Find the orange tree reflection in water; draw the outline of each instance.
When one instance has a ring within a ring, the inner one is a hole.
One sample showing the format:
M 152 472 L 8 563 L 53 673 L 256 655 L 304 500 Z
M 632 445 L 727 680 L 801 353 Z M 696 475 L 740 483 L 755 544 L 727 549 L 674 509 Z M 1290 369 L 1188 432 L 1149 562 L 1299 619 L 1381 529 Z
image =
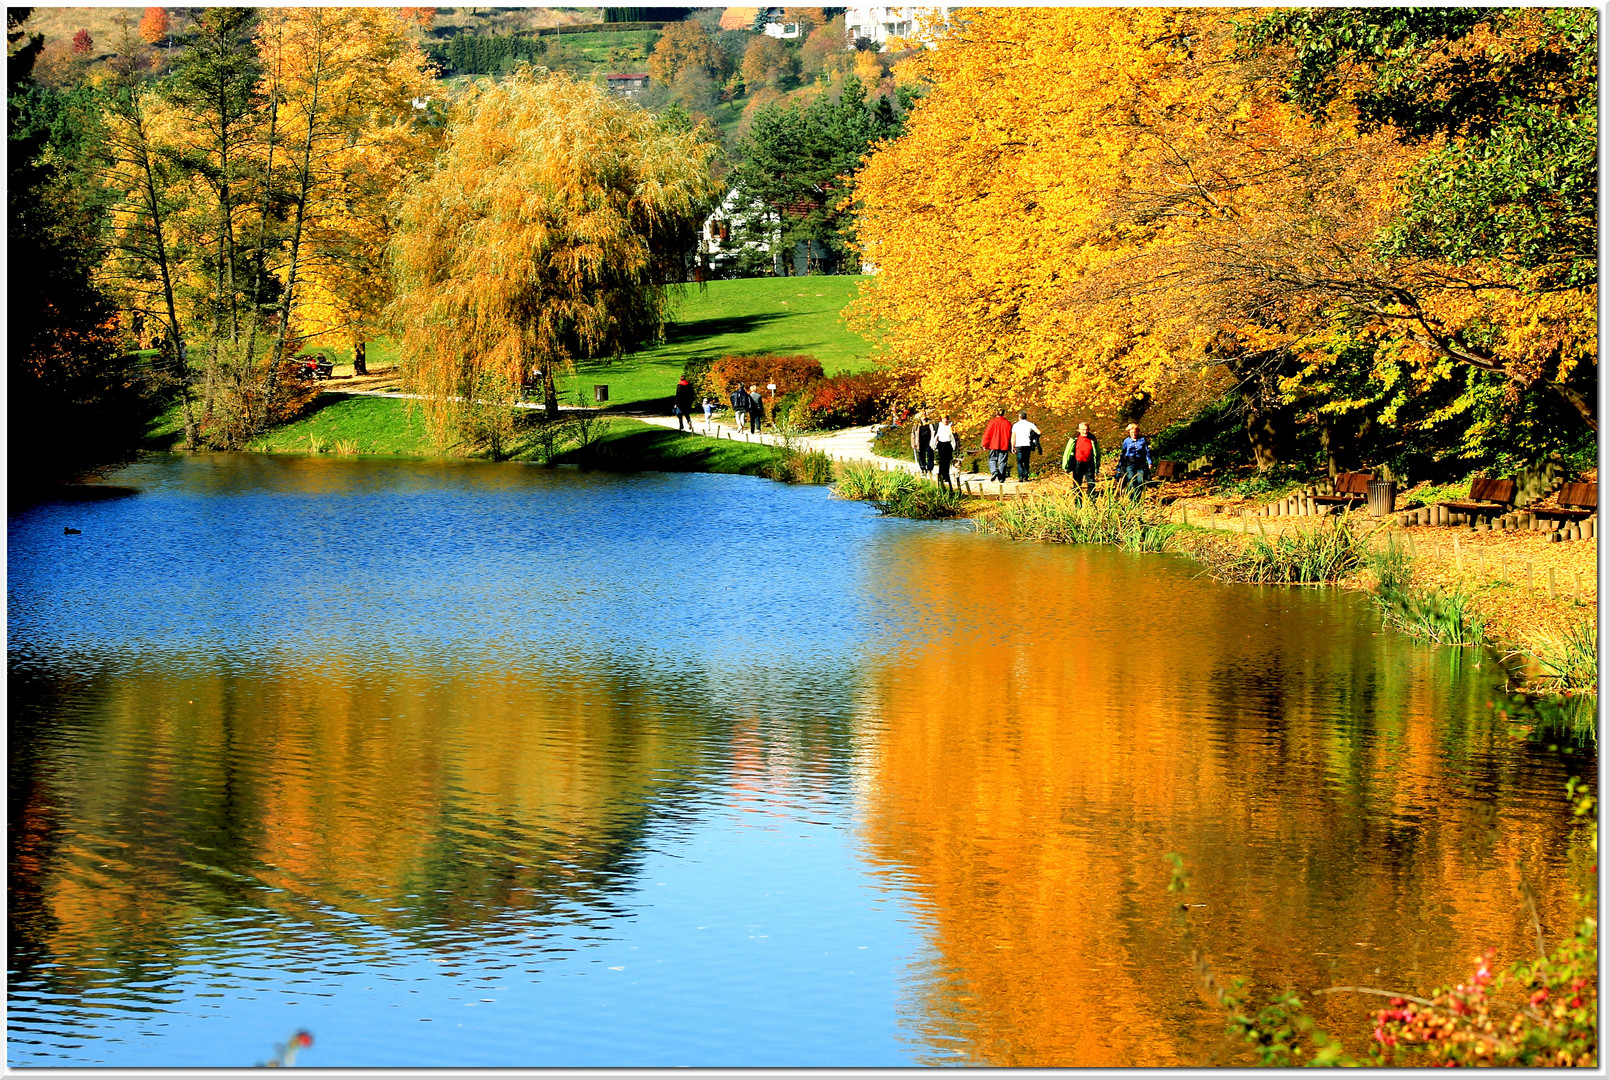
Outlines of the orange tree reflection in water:
M 1559 802 L 1563 769 L 1489 721 L 1490 682 L 1469 664 L 1456 671 L 1451 655 L 1386 633 L 1361 597 L 1216 585 L 1182 562 L 1099 549 L 1042 547 L 931 533 L 911 534 L 911 558 L 888 558 L 867 585 L 898 621 L 887 650 L 868 667 L 860 705 L 871 739 L 863 816 L 868 851 L 929 902 L 935 955 L 907 1035 L 920 1046 L 955 1047 L 955 1059 L 1000 1066 L 1177 1065 L 1251 1060 L 1223 1047 L 1224 1013 L 1200 992 L 1170 917 L 1164 852 L 1186 852 L 1196 877 L 1195 933 L 1205 952 L 1260 987 L 1359 985 L 1426 989 L 1458 980 L 1470 959 L 1491 944 L 1511 959 L 1532 954 L 1533 930 L 1520 890 L 1524 870 L 1546 924 L 1563 928 L 1573 922 Z M 1315 1003 L 1313 1016 L 1332 1030 L 1368 1029 L 1370 1005 L 1338 998 Z

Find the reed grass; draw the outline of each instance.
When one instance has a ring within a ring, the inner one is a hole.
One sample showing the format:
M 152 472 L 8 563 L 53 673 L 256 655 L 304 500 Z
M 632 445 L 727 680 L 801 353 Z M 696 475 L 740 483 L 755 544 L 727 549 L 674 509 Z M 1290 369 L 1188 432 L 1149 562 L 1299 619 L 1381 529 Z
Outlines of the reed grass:
M 1269 537 L 1261 534 L 1240 547 L 1215 552 L 1208 560 L 1209 570 L 1215 578 L 1224 581 L 1263 584 L 1324 584 L 1337 582 L 1353 574 L 1360 566 L 1366 554 L 1366 541 L 1352 530 L 1344 519 L 1337 516 L 1312 529 L 1301 528 Z
M 1542 634 L 1534 639 L 1533 647 L 1519 652 L 1535 661 L 1545 672 L 1540 681 L 1554 691 L 1583 691 L 1597 695 L 1598 675 L 1596 619 L 1590 616 Z
M 1478 645 L 1486 639 L 1485 619 L 1474 609 L 1471 596 L 1457 586 L 1435 589 L 1413 584 L 1412 564 L 1406 549 L 1394 538 L 1388 538 L 1385 543 L 1367 553 L 1365 561 L 1376 581 L 1372 595 L 1390 625 L 1408 634 L 1434 643 L 1457 646 Z
M 869 464 L 847 463 L 840 467 L 834 493 L 840 497 L 873 502 L 882 514 L 924 520 L 934 520 L 956 517 L 961 511 L 963 498 L 952 489 L 946 488 L 901 470 L 882 471 Z
M 830 484 L 833 480 L 833 463 L 827 454 L 820 450 L 808 450 L 797 444 L 791 435 L 785 435 L 785 442 L 778 449 L 773 460 L 762 466 L 761 475 L 781 482 L 801 484 Z
M 1163 551 L 1180 525 L 1168 522 L 1164 511 L 1157 505 L 1133 499 L 1128 495 L 1110 489 L 1087 494 L 1078 490 L 1031 495 L 1001 506 L 997 512 L 979 520 L 979 529 L 1015 539 L 1028 539 L 1061 543 L 1110 544 L 1133 551 Z

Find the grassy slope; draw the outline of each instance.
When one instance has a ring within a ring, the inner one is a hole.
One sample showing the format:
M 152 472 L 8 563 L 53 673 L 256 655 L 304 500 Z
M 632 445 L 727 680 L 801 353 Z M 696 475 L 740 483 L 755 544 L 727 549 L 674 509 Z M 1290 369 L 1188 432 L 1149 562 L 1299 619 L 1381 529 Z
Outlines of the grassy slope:
M 408 401 L 401 399 L 342 395 L 337 393 L 324 393 L 315 399 L 309 411 L 294 421 L 266 433 L 249 445 L 249 450 L 272 452 L 309 452 L 318 442 L 331 452 L 338 442 L 352 442 L 360 454 L 421 457 L 433 454 L 421 411 L 417 404 L 410 410 Z
M 838 314 L 855 293 L 860 277 L 767 278 L 712 282 L 703 290 L 690 285 L 680 300 L 664 344 L 611 363 L 587 363 L 561 383 L 567 398 L 580 389 L 590 403 L 595 382 L 609 385 L 611 407 L 628 409 L 646 406 L 668 412 L 672 392 L 687 360 L 739 353 L 802 353 L 817 357 L 829 373 L 862 370 L 871 365 L 869 344 L 843 326 Z M 332 390 L 318 397 L 309 413 L 258 438 L 249 449 L 270 452 L 308 452 L 317 439 L 330 452 L 338 441 L 355 443 L 359 454 L 429 456 L 432 452 L 419 412 L 400 399 L 346 396 Z M 621 420 L 607 452 L 624 463 L 627 450 L 643 454 L 643 468 L 747 472 L 765 455 L 723 442 L 719 451 L 675 450 L 681 435 Z M 154 448 L 170 448 L 180 431 L 179 409 L 176 405 L 153 426 L 148 443 Z M 371 370 L 382 370 L 396 362 L 393 344 L 383 340 L 369 344 L 367 355 Z M 339 374 L 350 372 L 351 350 L 331 347 L 312 347 L 336 361 Z
M 608 384 L 611 406 L 653 403 L 667 412 L 672 392 L 686 362 L 695 358 L 758 353 L 808 354 L 820 360 L 828 374 L 870 368 L 871 345 L 845 327 L 839 314 L 856 292 L 861 276 L 810 276 L 782 278 L 760 278 L 711 282 L 704 290 L 689 285 L 675 311 L 674 323 L 667 327 L 665 343 L 613 363 L 595 362 L 579 364 L 576 375 L 563 381 L 566 393 L 581 389 L 590 403 L 593 384 Z
M 585 458 L 572 451 L 556 456 L 555 463 L 585 463 L 605 468 L 662 471 L 689 471 L 754 475 L 776 455 L 775 449 L 761 444 L 709 438 L 676 431 L 621 417 L 614 419 L 608 432 L 591 449 Z

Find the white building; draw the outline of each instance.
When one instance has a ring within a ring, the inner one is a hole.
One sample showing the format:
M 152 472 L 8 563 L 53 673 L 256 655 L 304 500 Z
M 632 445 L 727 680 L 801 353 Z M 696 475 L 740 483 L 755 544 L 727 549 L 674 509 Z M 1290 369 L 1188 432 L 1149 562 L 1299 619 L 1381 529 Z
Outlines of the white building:
M 860 38 L 865 38 L 877 44 L 880 51 L 887 51 L 889 38 L 915 38 L 931 45 L 933 29 L 949 21 L 952 5 L 931 6 L 869 6 L 847 7 L 844 14 L 847 44 L 852 45 Z

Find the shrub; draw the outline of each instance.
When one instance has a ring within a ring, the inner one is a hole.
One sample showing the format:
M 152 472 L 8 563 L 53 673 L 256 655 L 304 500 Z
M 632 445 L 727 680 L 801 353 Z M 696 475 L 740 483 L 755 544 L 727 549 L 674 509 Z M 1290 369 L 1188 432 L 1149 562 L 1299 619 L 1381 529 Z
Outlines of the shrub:
M 698 393 L 710 396 L 721 402 L 727 402 L 735 385 L 766 387 L 770 383 L 775 383 L 779 397 L 801 390 L 813 382 L 824 378 L 824 371 L 819 361 L 807 355 L 785 355 L 760 354 L 756 355 L 728 355 L 712 362 L 704 373 Z
M 813 383 L 802 399 L 805 403 L 799 413 L 802 427 L 809 429 L 841 428 L 875 423 L 887 413 L 892 402 L 902 389 L 903 381 L 893 373 L 873 371 L 839 375 Z
M 980 522 L 980 529 L 1013 538 L 1069 543 L 1109 543 L 1134 551 L 1161 551 L 1179 526 L 1166 521 L 1165 512 L 1155 504 L 1137 501 L 1111 489 L 1088 494 L 1076 490 L 1051 492 L 1015 500 Z

